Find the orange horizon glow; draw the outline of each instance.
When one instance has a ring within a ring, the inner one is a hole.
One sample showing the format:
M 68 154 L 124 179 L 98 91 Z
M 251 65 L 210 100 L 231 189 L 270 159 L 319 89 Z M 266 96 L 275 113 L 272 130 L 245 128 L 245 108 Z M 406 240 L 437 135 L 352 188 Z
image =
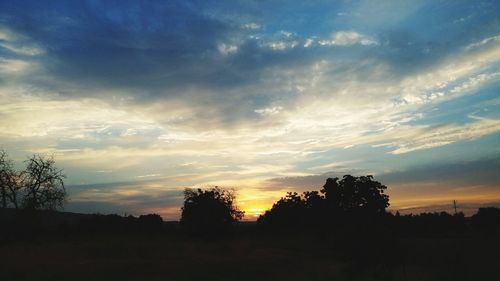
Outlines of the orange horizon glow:
M 477 207 L 490 205 L 495 206 L 499 204 L 500 200 L 500 190 L 482 194 L 474 195 L 462 192 L 453 194 L 449 193 L 439 194 L 423 193 L 419 196 L 406 196 L 396 192 L 391 192 L 390 187 L 387 193 L 390 197 L 388 211 L 394 213 L 398 211 L 403 214 L 429 212 L 452 211 L 453 207 L 453 200 L 456 200 L 458 205 L 458 212 L 463 211 L 468 216 L 472 215 Z M 258 196 L 252 193 L 246 194 L 240 190 L 236 194 L 242 197 L 237 197 L 236 204 L 245 214 L 242 221 L 255 221 L 268 210 L 270 209 L 275 202 L 286 195 L 288 189 L 274 192 L 272 197 L 264 199 L 262 193 Z M 166 208 L 149 208 L 144 210 L 145 213 L 156 213 L 168 220 L 172 219 L 176 220 L 180 218 L 181 207 L 170 207 Z

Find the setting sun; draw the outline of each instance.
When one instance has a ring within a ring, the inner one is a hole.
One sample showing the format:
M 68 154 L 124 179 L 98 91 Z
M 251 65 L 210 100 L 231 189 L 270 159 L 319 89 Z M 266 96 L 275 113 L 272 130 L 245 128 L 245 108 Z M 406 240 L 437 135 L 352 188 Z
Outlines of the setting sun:
M 261 215 L 265 212 L 265 210 L 261 208 L 250 208 L 244 210 L 245 214 L 244 220 L 255 220 Z

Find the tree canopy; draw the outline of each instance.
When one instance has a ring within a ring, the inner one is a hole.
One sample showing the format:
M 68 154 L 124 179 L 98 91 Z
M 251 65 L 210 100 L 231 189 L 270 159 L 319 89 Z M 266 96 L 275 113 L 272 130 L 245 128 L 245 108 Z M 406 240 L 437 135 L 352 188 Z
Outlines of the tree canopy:
M 270 210 L 266 211 L 259 219 L 259 223 L 266 225 L 279 226 L 286 226 L 303 225 L 307 224 L 316 225 L 334 220 L 341 221 L 346 218 L 357 219 L 377 216 L 385 214 L 386 209 L 389 205 L 389 197 L 383 192 L 388 188 L 376 180 L 375 182 L 372 175 L 356 177 L 349 175 L 345 175 L 340 181 L 339 178 L 328 178 L 320 192 L 316 191 L 307 191 L 300 195 L 295 192 L 290 192 L 284 197 L 277 201 Z
M 235 196 L 233 191 L 229 190 L 225 190 L 218 187 L 215 187 L 208 190 L 196 189 L 185 189 L 184 194 L 185 198 L 180 221 L 182 226 L 194 232 L 217 233 L 227 230 L 233 223 L 243 218 L 244 212 L 239 210 L 234 202 Z
M 339 178 L 328 178 L 321 192 L 324 194 L 327 206 L 337 212 L 363 212 L 369 214 L 383 213 L 389 205 L 389 196 L 383 193 L 387 188 L 386 186 L 377 181 L 374 181 L 372 175 L 356 177 L 349 175 L 345 175 L 339 182 Z
M 500 229 L 500 209 L 493 207 L 482 207 L 484 208 L 479 208 L 477 213 L 472 216 L 471 220 L 473 225 L 478 228 L 480 229 L 489 230 L 496 229 Z

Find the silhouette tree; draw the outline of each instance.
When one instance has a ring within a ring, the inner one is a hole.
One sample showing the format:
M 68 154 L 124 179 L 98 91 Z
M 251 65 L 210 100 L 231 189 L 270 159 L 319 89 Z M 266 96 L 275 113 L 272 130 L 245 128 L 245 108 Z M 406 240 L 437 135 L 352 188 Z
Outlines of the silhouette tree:
M 144 231 L 158 231 L 162 229 L 163 224 L 163 220 L 160 215 L 156 214 L 149 214 L 145 215 L 142 215 L 137 219 L 139 228 L 139 230 Z
M 389 205 L 389 197 L 383 193 L 387 187 L 379 182 L 373 180 L 372 175 L 357 177 L 349 175 L 345 175 L 340 182 L 338 178 L 328 178 L 321 191 L 307 191 L 300 195 L 295 192 L 290 192 L 284 197 L 279 200 L 263 215 L 259 217 L 258 222 L 263 225 L 275 227 L 286 227 L 308 225 L 320 225 L 329 222 L 349 221 L 353 218 L 373 218 L 374 216 L 386 214 L 385 210 Z
M 374 181 L 372 175 L 356 177 L 349 175 L 344 175 L 341 181 L 336 178 L 328 178 L 321 191 L 325 196 L 326 204 L 330 210 L 335 212 L 350 213 L 377 214 L 385 213 L 386 208 L 389 206 L 389 197 L 383 192 L 388 188 L 377 181 Z
M 53 210 L 63 207 L 66 197 L 66 193 L 63 181 L 65 177 L 61 170 L 56 168 L 54 159 L 51 157 L 46 157 L 36 154 L 28 158 L 26 169 L 21 171 L 14 171 L 12 160 L 9 159 L 7 154 L 4 150 L 0 150 L 0 186 L 1 208 L 12 207 L 17 208 L 22 207 L 26 209 L 49 209 Z
M 462 231 L 466 229 L 466 222 L 464 214 L 461 212 L 454 214 L 450 214 L 446 212 L 436 212 L 432 213 L 426 213 L 402 215 L 390 216 L 392 225 L 394 227 L 399 231 L 410 233 L 435 233 L 453 231 Z
M 200 234 L 214 234 L 223 232 L 229 229 L 233 222 L 239 221 L 243 218 L 244 212 L 239 210 L 234 203 L 235 196 L 233 191 L 221 189 L 217 187 L 208 190 L 196 189 L 185 189 L 184 194 L 185 198 L 180 221 L 181 225 L 188 230 Z
M 8 154 L 4 150 L 0 150 L 0 185 L 1 207 L 4 208 L 11 207 L 18 208 L 18 194 L 21 188 L 21 186 L 18 181 L 19 177 L 18 173 L 14 170 L 12 160 L 8 159 Z
M 301 225 L 305 221 L 306 217 L 307 200 L 299 195 L 297 192 L 288 192 L 285 197 L 283 197 L 273 204 L 272 208 L 266 211 L 265 214 L 259 217 L 258 222 L 265 225 L 276 227 L 287 227 Z M 314 200 L 310 200 L 311 205 Z M 315 195 L 309 195 L 311 198 Z
M 477 213 L 473 215 L 471 219 L 472 223 L 473 226 L 479 229 L 487 230 L 500 229 L 500 210 L 499 208 L 491 207 L 486 207 L 484 208 L 479 208 Z
M 55 162 L 53 157 L 46 157 L 35 154 L 28 159 L 26 169 L 20 173 L 20 179 L 23 190 L 22 207 L 28 209 L 49 209 L 53 210 L 63 207 L 67 196 L 63 180 L 65 177 L 61 170 L 55 167 Z

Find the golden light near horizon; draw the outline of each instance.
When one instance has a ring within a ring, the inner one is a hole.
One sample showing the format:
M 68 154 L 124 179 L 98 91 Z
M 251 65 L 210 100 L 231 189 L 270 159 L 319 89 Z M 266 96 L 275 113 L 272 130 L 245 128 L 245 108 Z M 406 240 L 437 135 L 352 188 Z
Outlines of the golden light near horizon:
M 251 208 L 244 209 L 245 215 L 244 219 L 249 220 L 255 220 L 259 218 L 260 216 L 264 214 L 265 210 L 264 208 L 260 208 L 250 207 Z

